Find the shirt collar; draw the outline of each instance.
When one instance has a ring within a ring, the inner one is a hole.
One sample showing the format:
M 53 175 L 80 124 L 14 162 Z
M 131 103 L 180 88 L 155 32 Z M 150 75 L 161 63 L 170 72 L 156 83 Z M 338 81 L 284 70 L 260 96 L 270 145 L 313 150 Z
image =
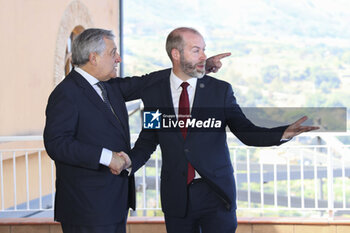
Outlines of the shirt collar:
M 74 70 L 83 76 L 90 84 L 92 86 L 98 83 L 99 82 L 101 82 L 93 76 L 88 73 L 82 69 L 78 67 L 75 67 Z
M 181 84 L 185 81 L 182 80 L 174 74 L 173 70 L 171 70 L 170 79 L 171 86 L 173 86 L 176 90 L 180 88 L 181 88 Z M 197 78 L 191 78 L 186 81 L 187 82 L 188 82 L 191 87 L 195 89 L 196 87 L 197 82 Z

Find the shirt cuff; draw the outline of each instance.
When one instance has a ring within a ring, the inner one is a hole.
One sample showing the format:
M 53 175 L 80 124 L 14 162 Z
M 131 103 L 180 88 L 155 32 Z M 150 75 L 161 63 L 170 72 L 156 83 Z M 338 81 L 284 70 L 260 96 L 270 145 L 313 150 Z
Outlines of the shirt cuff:
M 104 147 L 101 153 L 100 162 L 99 160 L 100 164 L 104 165 L 108 167 L 112 159 L 112 151 L 105 148 Z
M 280 142 L 287 142 L 291 140 L 292 138 L 288 139 L 281 139 Z

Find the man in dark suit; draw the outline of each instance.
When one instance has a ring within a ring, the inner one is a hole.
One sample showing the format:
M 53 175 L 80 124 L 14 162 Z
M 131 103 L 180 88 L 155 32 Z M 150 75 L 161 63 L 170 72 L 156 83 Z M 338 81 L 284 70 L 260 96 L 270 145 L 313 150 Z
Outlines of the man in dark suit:
M 237 225 L 236 214 L 236 192 L 232 165 L 226 140 L 226 126 L 245 144 L 253 146 L 267 146 L 278 145 L 300 133 L 316 129 L 316 127 L 300 126 L 307 119 L 305 117 L 290 125 L 270 129 L 256 126 L 246 118 L 236 101 L 230 84 L 205 75 L 205 44 L 202 36 L 196 30 L 189 28 L 179 28 L 172 31 L 167 38 L 166 48 L 173 65 L 172 69 L 164 70 L 151 74 L 156 77 L 166 77 L 152 86 L 144 90 L 142 97 L 145 107 L 145 111 L 150 111 L 153 116 L 152 121 L 160 119 L 160 129 L 143 129 L 130 154 L 133 173 L 142 166 L 159 143 L 162 153 L 161 190 L 161 201 L 168 233 L 192 233 L 196 232 L 211 233 L 231 233 L 235 231 Z
M 114 36 L 111 31 L 100 29 L 87 29 L 74 40 L 72 50 L 72 56 L 73 64 L 77 66 L 55 89 L 49 97 L 46 113 L 46 124 L 44 132 L 44 143 L 49 156 L 55 161 L 56 173 L 55 220 L 61 222 L 63 231 L 68 232 L 125 232 L 125 226 L 128 208 L 135 208 L 134 177 L 123 174 L 116 176 L 110 172 L 110 168 L 121 171 L 125 165 L 123 158 L 117 155 L 115 151 L 130 150 L 130 139 L 127 112 L 124 99 L 129 100 L 138 98 L 137 93 L 144 83 L 138 79 L 110 79 L 116 77 L 116 67 L 121 60 L 113 40 Z
M 111 31 L 100 29 L 87 29 L 74 40 L 72 47 L 72 60 L 75 67 L 50 95 L 46 111 L 46 123 L 44 133 L 44 143 L 49 156 L 55 161 L 56 175 L 55 220 L 60 221 L 64 232 L 84 232 L 124 233 L 128 208 L 135 208 L 135 191 L 133 175 L 128 176 L 124 170 L 119 176 L 113 175 L 110 170 L 116 175 L 129 166 L 130 162 L 127 157 L 118 156 L 117 151 L 130 151 L 130 140 L 128 118 L 125 101 L 139 98 L 143 88 L 157 81 L 158 77 L 150 79 L 149 75 L 124 79 L 116 78 L 116 69 L 121 60 L 114 42 L 114 36 Z M 222 54 L 213 57 L 208 68 L 221 68 L 220 59 L 229 54 Z

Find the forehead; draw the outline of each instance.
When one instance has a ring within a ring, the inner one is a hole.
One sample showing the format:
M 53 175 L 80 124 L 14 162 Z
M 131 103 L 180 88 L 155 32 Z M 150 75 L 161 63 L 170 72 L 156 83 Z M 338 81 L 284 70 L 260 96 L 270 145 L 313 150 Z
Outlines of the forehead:
M 184 34 L 183 32 L 183 37 L 185 45 L 191 48 L 195 46 L 198 47 L 204 48 L 205 47 L 205 43 L 203 37 L 201 35 L 191 32 L 185 32 Z
M 106 46 L 107 51 L 108 50 L 111 50 L 115 48 L 116 48 L 116 44 L 115 44 L 114 40 L 109 39 L 107 38 L 103 38 L 105 42 Z

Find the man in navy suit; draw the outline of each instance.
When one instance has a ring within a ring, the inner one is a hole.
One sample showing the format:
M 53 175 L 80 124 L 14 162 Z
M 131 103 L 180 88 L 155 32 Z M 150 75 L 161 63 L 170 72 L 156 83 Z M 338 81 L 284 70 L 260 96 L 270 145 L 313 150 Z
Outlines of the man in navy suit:
M 124 150 L 130 151 L 130 140 L 127 111 L 124 100 L 131 100 L 139 97 L 138 93 L 144 84 L 143 78 L 115 79 L 117 65 L 121 60 L 113 40 L 114 36 L 111 31 L 100 29 L 87 29 L 74 40 L 72 50 L 72 60 L 76 68 L 70 72 L 67 76 L 55 89 L 49 97 L 46 113 L 46 124 L 44 132 L 44 138 L 45 146 L 49 156 L 55 161 L 56 173 L 55 220 L 60 221 L 64 232 L 125 232 L 128 207 L 135 208 L 134 177 L 123 174 L 116 176 L 110 172 L 110 168 L 122 171 L 125 165 L 123 158 L 117 155 L 116 151 Z M 108 92 L 106 100 L 104 94 Z
M 64 232 L 83 232 L 124 233 L 128 209 L 135 208 L 135 191 L 133 175 L 128 176 L 124 170 L 119 176 L 113 175 L 110 170 L 117 174 L 129 166 L 130 160 L 126 157 L 119 156 L 117 151 L 130 151 L 130 140 L 128 118 L 125 101 L 140 98 L 140 94 L 143 88 L 163 77 L 156 77 L 149 79 L 149 75 L 124 79 L 116 78 L 117 65 L 121 60 L 114 42 L 114 36 L 111 31 L 100 29 L 87 29 L 73 41 L 72 50 L 72 60 L 75 67 L 50 95 L 46 111 L 46 123 L 44 133 L 44 143 L 49 156 L 55 161 L 56 173 L 55 220 L 60 221 Z M 215 72 L 221 66 L 220 59 L 229 54 L 222 54 L 213 57 L 207 69 L 216 68 Z
M 199 32 L 190 28 L 177 28 L 169 34 L 166 44 L 166 50 L 173 64 L 173 68 L 153 73 L 153 77 L 166 77 L 143 91 L 142 98 L 146 111 L 154 112 L 151 121 L 161 119 L 157 122 L 162 126 L 158 129 L 143 129 L 130 154 L 133 173 L 142 166 L 159 144 L 162 152 L 161 191 L 161 201 L 168 233 L 192 233 L 196 232 L 211 233 L 234 233 L 237 227 L 236 212 L 236 192 L 232 165 L 226 140 L 226 125 L 244 143 L 251 146 L 266 146 L 279 145 L 300 133 L 316 129 L 316 127 L 300 125 L 307 119 L 305 117 L 290 125 L 270 129 L 256 126 L 247 119 L 236 102 L 231 85 L 226 82 L 205 75 L 205 44 L 203 38 Z

